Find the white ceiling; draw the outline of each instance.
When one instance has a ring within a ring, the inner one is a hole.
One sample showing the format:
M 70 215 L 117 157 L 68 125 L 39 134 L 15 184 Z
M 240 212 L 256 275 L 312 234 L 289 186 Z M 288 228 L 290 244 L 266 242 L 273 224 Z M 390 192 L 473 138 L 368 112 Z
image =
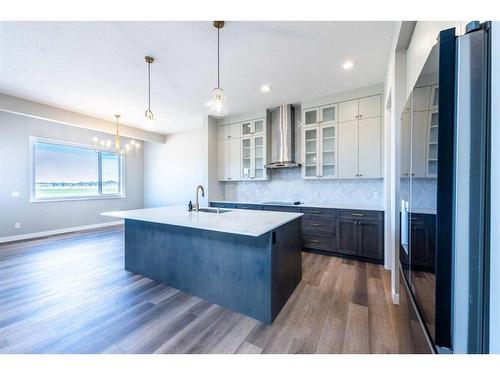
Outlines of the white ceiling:
M 147 68 L 143 56 L 152 54 L 157 60 L 152 67 L 152 110 L 157 115 L 160 133 L 169 133 L 188 127 L 207 113 L 206 103 L 216 83 L 216 29 L 208 22 L 0 22 L 0 92 L 111 120 L 114 113 L 121 113 L 124 124 L 141 127 L 147 103 Z M 230 115 L 253 112 L 265 108 L 285 103 L 296 103 L 304 100 L 383 82 L 388 61 L 394 22 L 236 22 L 227 22 L 221 33 L 221 85 L 227 96 Z M 342 62 L 349 58 L 357 64 L 348 73 L 341 68 Z M 266 95 L 259 90 L 262 84 L 270 84 L 273 90 Z

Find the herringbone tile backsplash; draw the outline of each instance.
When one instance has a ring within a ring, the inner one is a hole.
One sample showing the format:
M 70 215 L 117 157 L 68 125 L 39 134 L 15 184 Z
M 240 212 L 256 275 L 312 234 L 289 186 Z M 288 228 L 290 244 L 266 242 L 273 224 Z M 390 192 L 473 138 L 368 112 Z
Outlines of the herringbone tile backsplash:
M 370 206 L 383 206 L 383 179 L 337 180 L 305 180 L 301 178 L 301 173 L 299 168 L 279 169 L 271 171 L 272 175 L 270 180 L 264 181 L 225 182 L 225 199 L 237 201 L 258 201 L 281 200 L 292 201 L 313 202 L 328 204 L 346 204 Z

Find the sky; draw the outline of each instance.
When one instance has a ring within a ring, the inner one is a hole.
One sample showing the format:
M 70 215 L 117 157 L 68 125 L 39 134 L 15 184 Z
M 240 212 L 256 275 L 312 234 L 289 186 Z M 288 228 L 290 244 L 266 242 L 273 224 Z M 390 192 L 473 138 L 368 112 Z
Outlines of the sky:
M 96 182 L 98 179 L 98 170 L 97 166 L 98 160 L 98 155 L 95 150 L 43 143 L 38 142 L 35 146 L 35 178 L 36 182 Z M 118 170 L 116 160 L 116 155 L 103 153 L 102 156 L 103 161 L 102 166 L 103 181 L 112 180 L 118 181 Z

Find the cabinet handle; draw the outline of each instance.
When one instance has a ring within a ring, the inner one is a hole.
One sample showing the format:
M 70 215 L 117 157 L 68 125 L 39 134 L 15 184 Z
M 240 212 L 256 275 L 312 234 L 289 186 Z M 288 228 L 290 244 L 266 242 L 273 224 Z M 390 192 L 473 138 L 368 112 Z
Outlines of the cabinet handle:
M 322 225 L 315 223 L 311 223 L 310 226 L 319 227 Z
M 321 214 L 321 211 L 310 211 L 311 213 L 316 214 Z
M 322 241 L 311 239 L 313 240 L 308 241 L 314 243 L 319 243 Z
M 359 119 L 360 118 L 364 115 L 359 115 Z
M 364 176 L 362 174 L 358 174 L 359 177 Z
M 366 215 L 364 214 L 356 213 L 352 213 L 352 216 L 360 217 L 364 217 Z

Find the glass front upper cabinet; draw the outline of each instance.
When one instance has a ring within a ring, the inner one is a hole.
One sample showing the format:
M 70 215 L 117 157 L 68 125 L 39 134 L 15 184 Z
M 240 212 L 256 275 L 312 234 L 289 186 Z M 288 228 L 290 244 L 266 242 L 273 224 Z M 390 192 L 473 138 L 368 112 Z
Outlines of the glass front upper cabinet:
M 260 120 L 255 120 L 253 123 L 253 134 L 263 134 L 264 132 L 264 120 L 262 119 L 258 119 Z
M 260 179 L 264 177 L 264 160 L 265 156 L 264 143 L 264 136 L 257 136 L 253 138 L 254 148 L 253 146 L 254 154 L 254 172 L 252 177 L 256 179 Z
M 303 126 L 309 126 L 319 124 L 329 124 L 337 122 L 337 104 L 331 104 L 323 106 L 307 109 L 303 111 Z
M 428 143 L 427 168 L 427 177 L 437 177 L 438 151 L 438 110 L 429 111 Z
M 328 178 L 332 178 L 336 177 L 336 126 L 325 126 L 321 128 L 322 141 L 321 160 L 321 168 L 320 177 Z
M 264 130 L 265 128 L 264 123 L 264 119 L 257 119 L 255 120 L 242 122 L 241 125 L 241 135 L 243 136 L 264 134 Z
M 318 130 L 316 127 L 311 129 L 305 129 L 303 135 L 304 133 L 304 178 L 317 178 L 318 176 L 317 170 L 318 164 Z
M 253 134 L 252 133 L 252 121 L 249 121 L 241 123 L 241 132 L 242 136 L 249 135 Z
M 242 150 L 241 149 L 242 160 L 242 178 L 243 180 L 247 180 L 251 179 L 251 169 L 252 159 L 251 155 L 252 151 L 251 142 L 252 138 L 245 138 L 241 140 Z
M 330 105 L 321 107 L 321 118 L 320 120 L 322 124 L 324 124 L 333 123 L 337 121 L 337 104 L 332 104 L 334 105 Z

